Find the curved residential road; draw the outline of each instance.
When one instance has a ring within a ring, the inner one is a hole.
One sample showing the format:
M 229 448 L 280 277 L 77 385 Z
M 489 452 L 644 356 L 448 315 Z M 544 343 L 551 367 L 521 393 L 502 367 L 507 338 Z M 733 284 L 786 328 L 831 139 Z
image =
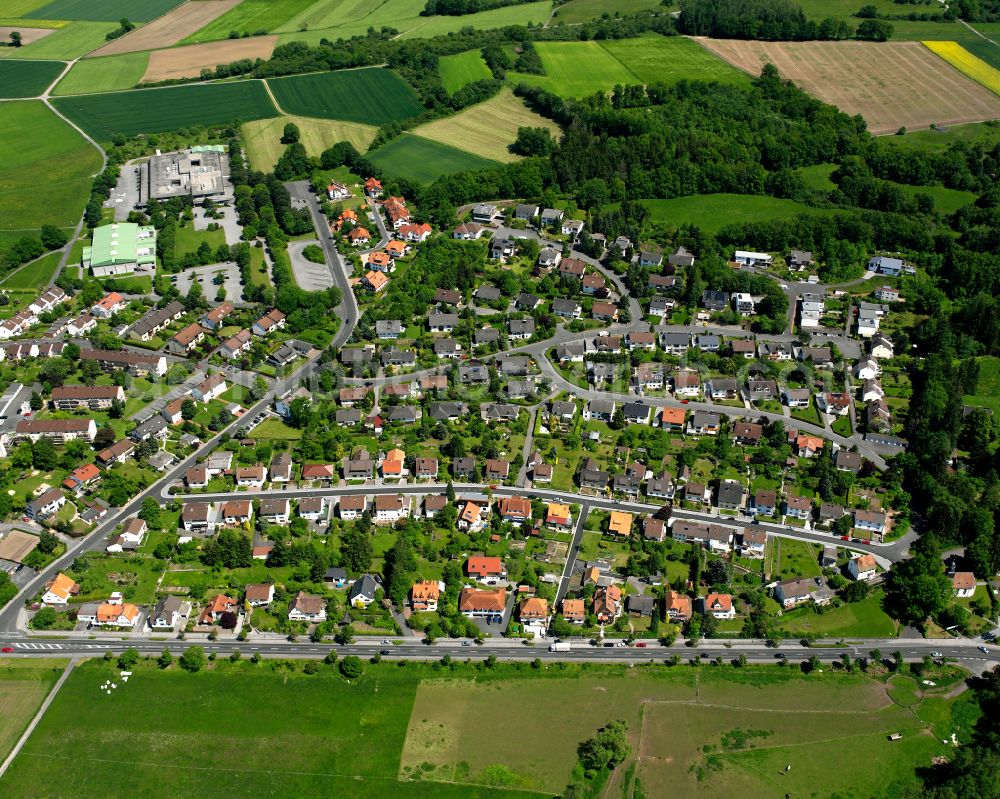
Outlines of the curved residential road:
M 282 488 L 257 491 L 234 491 L 194 494 L 171 494 L 168 486 L 161 485 L 158 498 L 165 501 L 176 499 L 191 502 L 222 502 L 241 499 L 268 498 L 301 499 L 311 497 L 339 497 L 347 495 L 396 495 L 419 496 L 447 493 L 448 483 L 435 482 L 394 485 L 382 485 L 370 481 L 364 485 L 324 488 Z M 600 495 L 584 495 L 573 492 L 542 488 L 468 483 L 459 483 L 452 486 L 456 492 L 491 493 L 495 496 L 528 496 L 542 500 L 582 505 L 602 510 L 623 510 L 637 514 L 654 514 L 663 510 L 665 505 L 618 499 Z M 880 543 L 846 542 L 829 533 L 815 532 L 796 527 L 767 523 L 759 523 L 769 534 L 820 544 L 833 544 L 861 552 L 869 552 L 879 557 L 888 565 L 904 558 L 906 554 L 906 545 L 900 542 Z M 672 517 L 716 523 L 742 529 L 753 523 L 752 519 L 723 516 L 674 508 L 671 513 Z

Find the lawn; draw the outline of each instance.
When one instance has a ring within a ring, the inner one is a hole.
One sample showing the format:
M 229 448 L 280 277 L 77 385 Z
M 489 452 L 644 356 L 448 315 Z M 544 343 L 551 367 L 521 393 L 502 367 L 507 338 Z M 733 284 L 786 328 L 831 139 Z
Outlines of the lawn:
M 480 50 L 471 50 L 466 52 L 440 57 L 439 62 L 439 68 L 443 85 L 449 93 L 453 93 L 470 83 L 484 79 L 490 79 L 493 75 L 483 60 Z
M 252 431 L 254 437 L 258 439 L 271 439 L 294 440 L 302 439 L 302 431 L 286 425 L 282 420 L 271 418 L 264 421 Z
M 822 573 L 818 561 L 820 549 L 819 545 L 788 538 L 776 537 L 768 537 L 768 552 L 766 559 L 769 573 L 773 575 L 775 579 L 789 579 L 797 577 L 809 578 L 818 576 Z
M 282 116 L 277 118 L 247 122 L 241 128 L 242 136 L 251 165 L 255 169 L 270 172 L 286 147 L 280 141 L 285 124 L 292 122 L 299 126 L 300 140 L 310 156 L 319 156 L 323 151 L 339 141 L 349 141 L 361 152 L 365 152 L 378 131 L 376 127 L 358 123 L 303 117 Z
M 59 109 L 97 140 L 107 141 L 117 132 L 128 136 L 143 132 L 166 132 L 196 125 L 222 124 L 276 116 L 277 112 L 261 80 L 170 87 L 103 94 L 57 98 L 52 101 Z
M 696 226 L 704 232 L 715 233 L 727 225 L 792 218 L 800 214 L 817 215 L 830 215 L 833 210 L 814 208 L 792 200 L 760 195 L 720 194 L 695 195 L 670 199 L 650 199 L 641 201 L 651 212 L 651 220 L 677 226 L 688 224 Z
M 0 119 L 0 225 L 5 230 L 28 230 L 32 233 L 43 224 L 49 223 L 62 227 L 73 227 L 79 220 L 90 191 L 91 176 L 101 168 L 99 153 L 69 125 L 54 114 L 39 101 L 5 102 Z
M 494 166 L 495 162 L 450 146 L 409 134 L 404 134 L 367 155 L 372 161 L 391 175 L 421 183 L 429 183 L 442 175 Z
M 399 121 L 418 115 L 424 110 L 412 88 L 393 71 L 382 68 L 369 68 L 291 76 L 267 80 L 281 110 L 287 113 L 327 119 L 338 119 L 378 126 L 386 122 Z
M 18 660 L 6 658 L 0 666 L 0 760 L 6 757 L 67 665 L 65 660 L 28 659 Z
M 979 377 L 975 394 L 963 396 L 963 403 L 970 405 L 984 407 L 992 410 L 995 415 L 1000 413 L 1000 358 L 992 356 L 983 356 L 978 359 L 979 367 Z
M 898 623 L 888 616 L 882 608 L 882 591 L 877 591 L 861 602 L 850 603 L 818 613 L 807 607 L 797 609 L 784 613 L 779 624 L 780 628 L 792 633 L 812 633 L 826 637 L 895 637 L 898 632 Z
M 124 15 L 133 22 L 147 22 L 166 13 L 180 4 L 184 0 L 130 0 L 126 5 L 119 0 L 54 0 L 24 15 L 28 18 L 118 22 Z
M 791 418 L 816 425 L 821 425 L 822 423 L 819 412 L 812 400 L 807 408 L 796 408 L 790 409 Z
M 314 0 L 282 0 L 278 3 L 271 0 L 244 0 L 240 4 L 218 17 L 196 32 L 183 39 L 181 43 L 185 44 L 225 39 L 233 32 L 255 34 L 260 32 L 267 33 L 275 30 L 290 19 L 306 9 L 313 4 Z
M 137 52 L 82 60 L 76 63 L 53 91 L 53 95 L 64 95 L 107 92 L 129 89 L 137 86 L 146 70 L 149 58 L 149 52 Z
M 62 253 L 57 251 L 47 254 L 24 266 L 0 283 L 0 289 L 6 290 L 11 289 L 28 289 L 33 290 L 48 285 L 56 271 Z
M 836 433 L 842 436 L 849 437 L 853 434 L 853 431 L 850 418 L 849 416 L 844 416 L 836 419 L 831 425 L 831 429 Z
M 18 48 L 4 48 L 0 53 L 0 58 L 4 57 L 16 59 L 53 59 L 68 60 L 80 57 L 106 44 L 106 34 L 117 28 L 117 24 L 106 22 L 73 22 L 66 26 L 29 45 Z
M 654 36 L 633 39 L 579 42 L 538 42 L 536 46 L 543 63 L 545 75 L 510 74 L 511 80 L 541 87 L 567 97 L 578 97 L 612 89 L 617 84 L 628 84 L 662 82 L 672 84 L 682 79 L 725 82 L 745 85 L 750 78 L 688 38 Z
M 212 230 L 195 230 L 192 221 L 177 226 L 176 231 L 175 242 L 176 256 L 181 259 L 186 254 L 195 252 L 202 242 L 207 242 L 214 252 L 220 244 L 225 244 L 225 234 L 222 229 Z
M 492 98 L 465 109 L 458 113 L 415 128 L 412 132 L 416 135 L 446 145 L 460 145 L 463 150 L 488 159 L 505 162 L 515 161 L 519 157 L 508 151 L 508 146 L 515 141 L 519 127 L 545 127 L 556 140 L 562 132 L 556 123 L 531 111 L 512 91 L 506 89 Z
M 42 94 L 63 69 L 65 65 L 57 61 L 34 61 L 9 60 L 0 62 L 0 98 L 21 98 L 34 97 Z

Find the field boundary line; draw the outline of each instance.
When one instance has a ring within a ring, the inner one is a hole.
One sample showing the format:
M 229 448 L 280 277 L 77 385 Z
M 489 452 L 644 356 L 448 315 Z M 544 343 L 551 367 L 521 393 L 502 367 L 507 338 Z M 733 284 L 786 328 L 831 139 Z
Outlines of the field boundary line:
M 882 707 L 872 710 L 837 710 L 825 709 L 821 710 L 797 709 L 792 710 L 773 708 L 751 707 L 721 703 L 702 702 L 699 695 L 698 699 L 693 701 L 681 700 L 649 700 L 644 704 L 659 705 L 684 705 L 700 707 L 768 713 L 790 713 L 799 714 L 803 713 L 853 715 L 862 716 L 880 712 L 887 707 L 891 707 L 896 704 L 892 702 Z
M 626 72 L 641 85 L 646 85 L 645 81 L 640 80 L 638 76 L 633 72 L 629 66 L 604 46 L 604 42 L 598 42 L 599 47 L 603 51 L 617 63 L 619 63 Z
M 267 79 L 262 79 L 261 80 L 269 97 L 280 115 L 284 116 L 288 116 L 287 112 L 281 107 L 273 93 Z
M 64 683 L 77 664 L 77 658 L 72 658 L 67 665 L 62 674 L 44 700 L 36 713 L 6 758 L 0 766 L 0 777 L 2 777 L 28 740 Z

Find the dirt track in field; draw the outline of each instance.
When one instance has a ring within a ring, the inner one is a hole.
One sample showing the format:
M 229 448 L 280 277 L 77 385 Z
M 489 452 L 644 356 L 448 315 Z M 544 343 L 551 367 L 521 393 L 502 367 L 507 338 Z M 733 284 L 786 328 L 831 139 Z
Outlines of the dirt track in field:
M 237 5 L 242 0 L 192 0 L 177 7 L 163 16 L 108 44 L 89 55 L 93 56 L 103 56 L 169 47 L 195 32 Z
M 774 42 L 698 39 L 699 43 L 731 64 L 756 77 L 766 63 L 773 63 L 781 75 L 809 93 L 851 115 L 861 114 L 873 134 L 895 133 L 900 127 L 911 129 L 928 128 L 932 123 L 946 125 L 1000 118 L 1000 98 L 963 74 L 918 42 L 867 43 L 863 42 Z
M 141 81 L 150 82 L 189 77 L 197 77 L 203 68 L 213 69 L 218 65 L 243 59 L 270 58 L 279 36 L 274 35 L 191 45 L 182 47 L 151 51 L 147 69 Z

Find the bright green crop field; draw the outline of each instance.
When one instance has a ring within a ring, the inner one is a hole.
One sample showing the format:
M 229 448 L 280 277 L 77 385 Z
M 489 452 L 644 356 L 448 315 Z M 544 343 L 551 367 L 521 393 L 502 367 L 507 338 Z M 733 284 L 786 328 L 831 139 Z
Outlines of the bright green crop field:
M 200 124 L 207 125 L 268 118 L 279 115 L 261 81 L 250 80 L 228 83 L 214 83 L 58 98 L 52 101 L 60 110 L 98 141 L 108 141 L 116 132 L 128 136 L 143 132 L 165 132 Z
M 242 33 L 273 32 L 290 19 L 307 9 L 313 4 L 314 0 L 282 0 L 278 2 L 271 0 L 244 0 L 240 4 L 220 16 L 195 33 L 182 40 L 182 44 L 226 39 L 232 30 Z
M 727 225 L 790 218 L 800 214 L 829 215 L 835 211 L 828 209 L 818 209 L 790 200 L 757 195 L 709 194 L 688 196 L 670 199 L 652 199 L 639 201 L 651 210 L 651 220 L 677 226 L 692 224 L 707 232 L 715 233 Z
M 59 61 L 41 61 L 9 60 L 0 62 L 0 97 L 7 98 L 25 98 L 38 96 L 46 89 L 66 66 Z
M 21 59 L 55 59 L 68 60 L 80 57 L 106 44 L 106 34 L 117 27 L 115 23 L 101 22 L 72 22 L 39 40 L 20 48 L 3 48 L 0 52 L 0 58 Z
M 92 175 L 101 168 L 101 158 L 97 151 L 72 128 L 38 101 L 4 102 L 0 120 L 0 227 L 4 230 L 22 230 L 32 235 L 44 224 L 49 223 L 62 227 L 76 226 L 89 194 Z
M 146 70 L 149 58 L 149 52 L 136 52 L 125 54 L 86 59 L 77 62 L 55 88 L 53 95 L 83 94 L 116 91 L 133 88 L 138 84 Z
M 480 80 L 492 78 L 492 74 L 483 59 L 479 50 L 473 50 L 442 57 L 438 60 L 443 86 L 449 93 L 453 93 L 470 83 Z
M 391 175 L 422 183 L 429 183 L 442 175 L 494 166 L 496 162 L 435 141 L 404 133 L 399 137 L 368 154 L 372 161 Z
M 412 88 L 394 72 L 382 67 L 300 75 L 268 80 L 268 84 L 282 110 L 290 114 L 329 119 L 339 119 L 378 126 L 386 122 L 403 120 L 419 114 L 424 110 Z
M 125 17 L 134 22 L 147 22 L 164 14 L 181 4 L 185 0 L 130 0 L 126 3 L 121 0 L 54 0 L 24 15 L 29 18 L 46 19 L 116 22 Z
M 540 87 L 567 97 L 581 97 L 600 91 L 610 91 L 616 84 L 661 83 L 672 84 L 683 79 L 745 84 L 749 81 L 748 77 L 689 39 L 654 35 L 637 39 L 577 42 L 538 42 L 536 46 L 545 70 L 546 75 L 531 75 L 509 72 L 509 80 Z

